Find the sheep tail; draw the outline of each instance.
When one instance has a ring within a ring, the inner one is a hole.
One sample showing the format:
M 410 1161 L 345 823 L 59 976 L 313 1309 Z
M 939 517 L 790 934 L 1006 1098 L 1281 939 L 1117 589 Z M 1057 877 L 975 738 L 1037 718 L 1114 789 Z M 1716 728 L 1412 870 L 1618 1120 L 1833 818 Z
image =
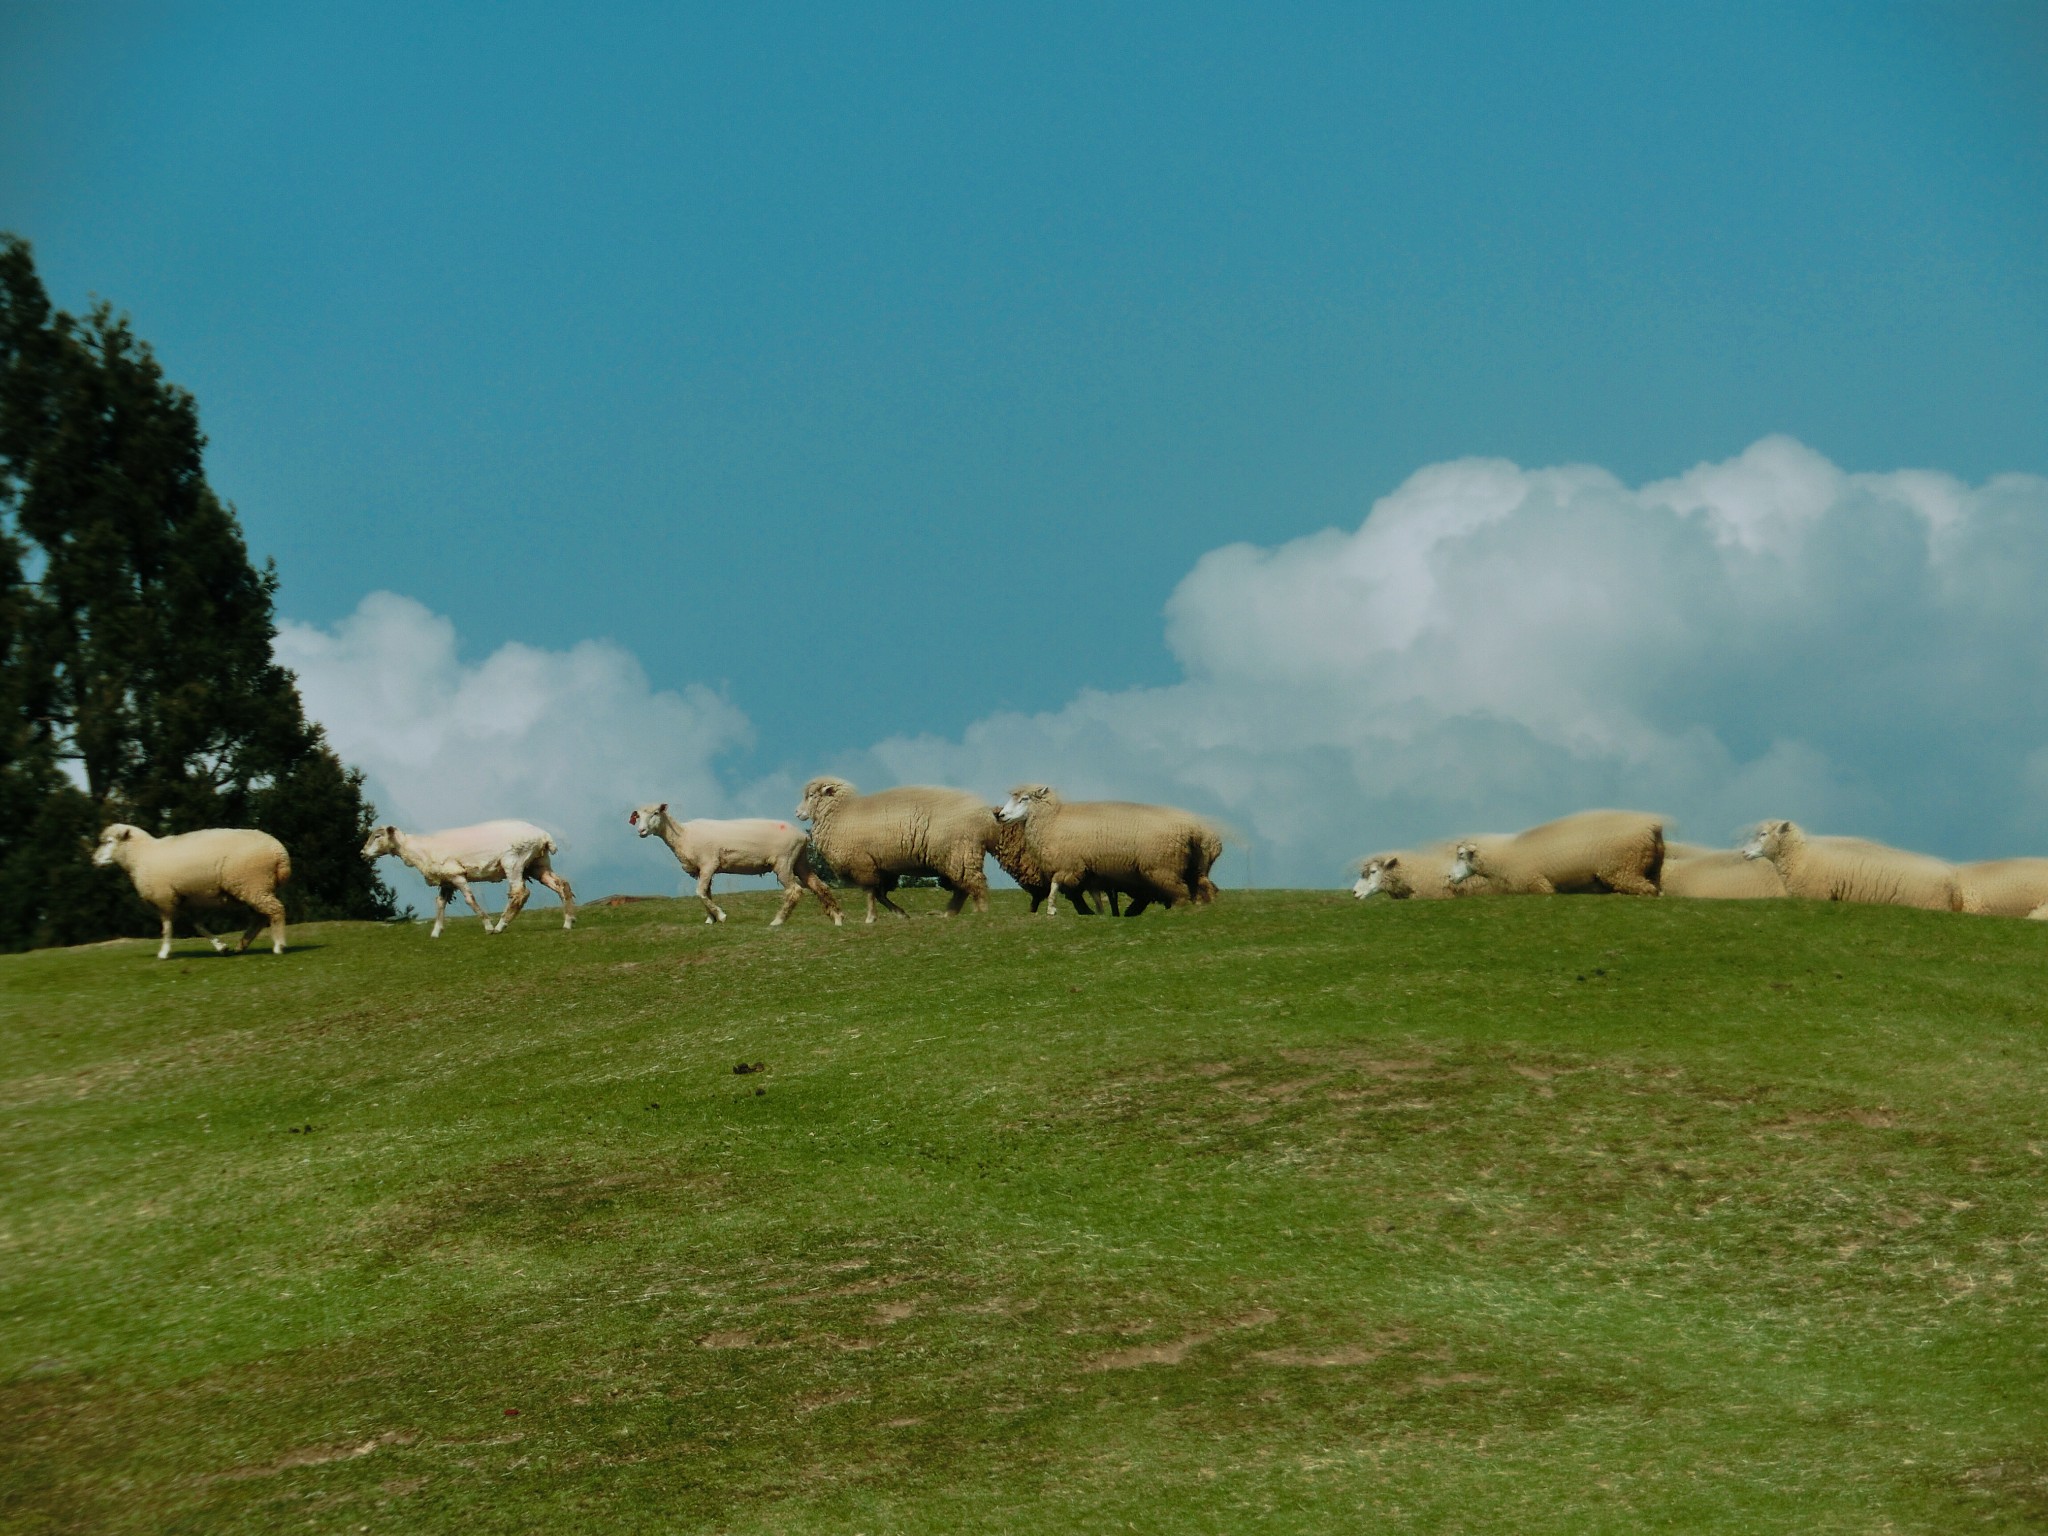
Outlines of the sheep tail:
M 274 869 L 273 883 L 278 887 L 288 883 L 292 875 L 292 867 L 288 851 L 280 847 Z

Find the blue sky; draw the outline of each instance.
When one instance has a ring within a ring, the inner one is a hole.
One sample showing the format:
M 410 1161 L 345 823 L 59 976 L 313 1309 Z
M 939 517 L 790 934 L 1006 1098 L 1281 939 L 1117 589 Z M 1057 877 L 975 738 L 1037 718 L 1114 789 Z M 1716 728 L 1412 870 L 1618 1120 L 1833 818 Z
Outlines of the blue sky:
M 595 21 L 551 7 L 178 7 L 0 5 L 0 225 L 29 237 L 57 301 L 114 300 L 202 404 L 213 479 L 283 575 L 281 611 L 336 657 L 432 653 L 441 697 L 472 697 L 494 657 L 513 691 L 608 666 L 620 714 L 666 713 L 625 776 L 659 793 L 666 760 L 700 804 L 761 809 L 817 767 L 1006 773 L 966 745 L 993 720 L 1052 720 L 1008 742 L 1018 773 L 1170 795 L 1263 827 L 1325 821 L 1371 770 L 1358 760 L 1320 788 L 1161 765 L 1062 734 L 1089 690 L 1140 705 L 1200 679 L 1166 615 L 1215 551 L 1352 531 L 1417 471 L 1471 458 L 1600 467 L 1633 491 L 1782 436 L 1841 472 L 1936 471 L 1972 488 L 2048 465 L 2048 25 L 2034 6 L 1043 7 L 1009 18 L 946 8 L 612 8 Z M 1829 773 L 1775 791 L 1922 845 L 1967 841 L 1967 828 L 1890 769 L 1914 747 L 1864 727 L 1821 749 Z M 1729 701 L 1765 678 L 1753 658 L 1641 712 L 1662 731 L 1708 730 L 1741 774 L 1799 733 L 1748 727 Z M 1447 800 L 1386 800 L 1342 828 L 1347 853 L 1424 830 L 1424 819 L 1519 814 L 1534 774 Z M 476 774 L 476 795 L 573 791 L 581 758 L 528 785 L 492 766 L 493 752 L 537 751 L 538 726 L 449 752 L 434 778 Z M 352 746 L 408 808 L 430 809 L 387 741 Z M 392 688 L 383 672 L 331 683 L 337 719 Z M 2006 792 L 2010 837 L 2048 829 L 2023 784 Z M 370 646 L 358 604 L 382 590 L 418 608 L 379 608 L 391 643 Z M 1597 768 L 1556 782 L 1554 798 L 1634 784 Z M 1500 725 L 1499 705 L 1465 700 L 1446 713 L 1473 729 Z M 2009 756 L 2039 748 L 2021 717 L 1997 716 Z M 2022 564 L 2045 535 L 2030 511 L 2011 527 Z M 1313 837 L 1274 866 L 1320 879 Z

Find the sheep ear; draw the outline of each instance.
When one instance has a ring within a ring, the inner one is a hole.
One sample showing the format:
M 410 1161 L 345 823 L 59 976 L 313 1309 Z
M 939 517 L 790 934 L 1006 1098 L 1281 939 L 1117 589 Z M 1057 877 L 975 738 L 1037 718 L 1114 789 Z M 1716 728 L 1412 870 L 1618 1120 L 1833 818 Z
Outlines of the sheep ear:
M 657 812 L 665 816 L 668 812 L 669 808 L 668 804 L 664 802 L 657 807 Z

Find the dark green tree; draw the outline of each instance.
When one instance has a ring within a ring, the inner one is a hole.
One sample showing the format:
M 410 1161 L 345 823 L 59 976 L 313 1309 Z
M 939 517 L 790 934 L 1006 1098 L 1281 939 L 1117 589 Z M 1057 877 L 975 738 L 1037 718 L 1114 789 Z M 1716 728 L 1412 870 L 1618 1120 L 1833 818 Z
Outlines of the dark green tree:
M 0 236 L 0 524 L 35 580 L 17 580 L 23 642 L 9 658 L 11 718 L 23 721 L 22 794 L 40 773 L 46 813 L 65 829 L 126 819 L 160 834 L 208 826 L 257 826 L 278 836 L 293 853 L 294 876 L 284 893 L 293 919 L 389 916 L 390 896 L 356 852 L 374 819 L 358 773 L 343 766 L 304 713 L 292 676 L 272 660 L 276 572 L 252 565 L 235 514 L 206 484 L 197 409 L 190 395 L 167 381 L 149 348 L 103 303 L 80 319 L 51 308 L 24 241 Z M 61 942 L 132 928 L 141 912 L 106 876 L 74 886 L 49 871 L 44 911 L 29 927 L 0 928 L 0 943 Z M 43 752 L 73 762 L 85 788 L 48 784 Z M 30 859 L 80 860 L 78 848 L 37 845 Z

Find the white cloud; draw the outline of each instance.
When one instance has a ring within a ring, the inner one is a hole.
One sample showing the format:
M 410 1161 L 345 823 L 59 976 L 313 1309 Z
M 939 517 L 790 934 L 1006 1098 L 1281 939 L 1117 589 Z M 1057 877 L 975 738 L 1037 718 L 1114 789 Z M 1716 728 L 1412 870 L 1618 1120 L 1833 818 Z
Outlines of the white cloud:
M 1235 544 L 1203 556 L 1166 604 L 1166 635 L 1185 676 L 1169 687 L 1082 693 L 1056 712 L 989 715 L 956 738 L 895 738 L 842 754 L 832 765 L 864 784 L 955 782 L 997 797 L 1015 781 L 1042 778 L 1071 794 L 1168 800 L 1222 816 L 1252 839 L 1261 883 L 1334 884 L 1351 856 L 1429 836 L 1520 825 L 1593 804 L 1662 810 L 1693 840 L 1729 839 L 1744 822 L 1779 814 L 1966 858 L 2048 850 L 2048 479 L 2008 475 L 1974 488 L 1939 473 L 1848 474 L 1793 440 L 1770 437 L 1736 458 L 1634 489 L 1594 466 L 1528 470 L 1494 459 L 1430 465 L 1375 505 L 1356 530 L 1328 530 L 1269 549 Z M 748 734 L 745 719 L 714 693 L 654 693 L 630 655 L 596 643 L 558 654 L 509 645 L 474 668 L 457 661 L 452 626 L 405 599 L 378 593 L 332 633 L 286 625 L 279 654 L 301 674 L 309 707 L 400 819 L 449 821 L 500 810 L 604 829 L 637 797 L 688 795 L 693 808 L 786 806 L 800 773 L 722 793 L 712 762 Z
M 439 827 L 503 816 L 526 817 L 550 829 L 565 845 L 560 865 L 586 896 L 617 888 L 666 888 L 676 876 L 664 850 L 636 849 L 622 818 L 635 804 L 669 799 L 697 814 L 722 815 L 730 802 L 711 765 L 719 754 L 752 739 L 746 717 L 710 689 L 654 690 L 632 654 L 608 642 L 586 641 L 560 652 L 510 642 L 474 665 L 460 660 L 454 623 L 397 593 L 375 592 L 330 631 L 288 621 L 279 626 L 277 659 L 297 674 L 303 700 L 345 760 L 362 768 L 381 815 L 402 825 Z M 403 900 L 413 895 L 407 874 L 395 881 Z
M 1524 470 L 1501 460 L 1469 460 L 1423 468 L 1350 531 L 1329 530 L 1270 549 L 1232 545 L 1202 558 L 1167 603 L 1167 638 L 1186 675 L 1172 687 L 1083 694 L 1055 713 L 990 716 L 954 740 L 894 739 L 854 763 L 878 778 L 948 780 L 995 791 L 1029 776 L 1072 792 L 1176 800 L 1229 818 L 1260 846 L 1260 880 L 1328 884 L 1351 855 L 1428 836 L 1519 825 L 1596 803 L 1660 809 L 1697 840 L 1720 840 L 1762 815 L 1786 815 L 1969 857 L 2048 849 L 2048 480 L 2010 475 L 1975 488 L 1927 471 L 1853 475 L 1781 436 L 1726 461 L 1634 489 L 1597 467 Z

